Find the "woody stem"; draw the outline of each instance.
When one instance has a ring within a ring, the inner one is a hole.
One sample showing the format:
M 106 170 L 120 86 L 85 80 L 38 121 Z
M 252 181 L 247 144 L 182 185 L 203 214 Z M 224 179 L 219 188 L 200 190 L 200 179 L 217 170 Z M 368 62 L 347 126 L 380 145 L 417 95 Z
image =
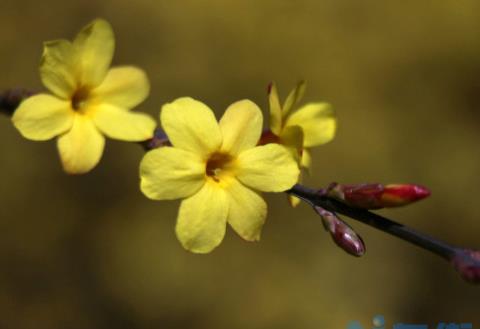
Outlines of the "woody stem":
M 14 89 L 8 89 L 0 93 L 0 113 L 3 113 L 10 117 L 13 113 L 19 105 L 21 101 L 35 93 L 33 91 L 22 88 L 16 88 Z
M 475 283 L 480 283 L 480 251 L 465 249 L 453 246 L 387 218 L 363 209 L 352 207 L 342 202 L 328 196 L 320 190 L 315 190 L 299 184 L 297 184 L 285 192 L 299 198 L 311 205 L 321 207 L 329 211 L 342 214 L 408 242 L 433 253 L 445 259 L 450 262 L 465 280 Z M 5 114 L 11 116 L 22 100 L 35 93 L 25 89 L 19 88 L 17 89 L 11 89 L 0 93 L 0 112 Z M 153 138 L 140 143 L 146 151 L 162 146 L 169 145 L 169 141 L 167 137 L 160 129 L 156 129 Z
M 449 261 L 453 265 L 463 278 L 471 282 L 480 283 L 480 251 L 469 250 L 453 246 L 423 233 L 417 231 L 405 225 L 396 222 L 392 220 L 364 209 L 352 207 L 344 203 L 326 195 L 320 190 L 315 190 L 299 184 L 295 184 L 291 189 L 286 192 L 299 198 L 312 206 L 319 206 L 329 211 L 342 214 L 408 242 L 433 253 Z

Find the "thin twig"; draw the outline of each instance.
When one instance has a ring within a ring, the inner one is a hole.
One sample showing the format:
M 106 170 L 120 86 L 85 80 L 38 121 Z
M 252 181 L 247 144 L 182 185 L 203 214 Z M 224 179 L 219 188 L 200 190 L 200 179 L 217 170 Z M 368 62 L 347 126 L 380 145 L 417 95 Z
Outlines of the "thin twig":
M 315 190 L 299 184 L 297 184 L 285 192 L 299 198 L 313 206 L 317 206 L 332 212 L 342 214 L 413 244 L 423 249 L 431 252 L 449 261 L 465 280 L 474 283 L 480 283 L 480 251 L 460 248 L 451 245 L 398 223 L 392 220 L 366 210 L 350 206 L 334 198 L 328 196 L 320 190 Z M 17 89 L 10 89 L 0 93 L 0 111 L 9 116 L 11 116 L 22 100 L 34 94 L 34 92 L 24 89 L 19 88 Z M 140 143 L 146 151 L 162 146 L 169 145 L 168 139 L 161 129 L 157 129 L 153 138 L 144 142 Z
M 451 262 L 464 279 L 471 282 L 480 283 L 480 251 L 471 250 L 453 246 L 430 236 L 415 230 L 397 222 L 364 209 L 355 208 L 326 195 L 322 190 L 315 190 L 299 184 L 297 184 L 286 192 L 297 197 L 313 206 L 318 206 L 330 211 L 342 214 L 413 244 L 423 249 L 431 252 Z
M 34 94 L 33 91 L 22 88 L 15 88 L 13 89 L 7 89 L 0 93 L 0 113 L 3 113 L 10 117 L 13 113 L 22 101 L 26 98 Z

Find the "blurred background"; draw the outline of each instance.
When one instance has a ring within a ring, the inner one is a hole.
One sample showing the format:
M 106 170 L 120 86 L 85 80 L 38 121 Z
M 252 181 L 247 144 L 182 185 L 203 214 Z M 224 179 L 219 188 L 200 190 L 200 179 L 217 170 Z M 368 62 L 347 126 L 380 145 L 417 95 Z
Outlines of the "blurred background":
M 181 96 L 192 96 L 209 104 L 219 116 L 230 103 L 243 98 L 250 98 L 267 111 L 266 85 L 276 80 L 283 98 L 300 78 L 309 81 L 305 101 L 323 100 L 332 103 L 338 114 L 338 132 L 335 141 L 314 150 L 314 175 L 305 179 L 308 186 L 321 187 L 333 181 L 348 183 L 373 182 L 413 182 L 428 186 L 434 192 L 428 200 L 410 207 L 381 213 L 454 244 L 480 248 L 480 219 L 476 193 L 480 186 L 478 141 L 480 137 L 480 4 L 477 0 L 375 1 L 300 0 L 186 1 L 141 0 L 71 1 L 0 0 L 0 90 L 18 86 L 41 90 L 38 66 L 44 40 L 72 37 L 96 16 L 106 18 L 114 27 L 117 45 L 113 64 L 134 64 L 146 70 L 153 86 L 151 96 L 137 108 L 158 117 L 160 105 Z M 357 260 L 336 247 L 323 229 L 319 218 L 305 205 L 290 209 L 283 194 L 268 195 L 269 213 L 260 244 L 244 242 L 230 230 L 221 246 L 209 255 L 194 255 L 183 250 L 173 234 L 178 202 L 156 202 L 146 199 L 138 189 L 138 165 L 143 153 L 141 146 L 109 140 L 101 164 L 88 175 L 73 177 L 62 173 L 54 142 L 35 143 L 21 138 L 6 116 L 0 116 L 0 328 L 209 328 L 261 328 L 346 328 L 350 320 L 360 321 L 365 328 L 371 328 L 373 315 L 384 314 L 387 329 L 397 322 L 427 324 L 434 329 L 439 321 L 472 322 L 475 328 L 480 326 L 480 288 L 464 283 L 447 263 L 425 251 L 350 220 L 367 244 L 367 255 Z

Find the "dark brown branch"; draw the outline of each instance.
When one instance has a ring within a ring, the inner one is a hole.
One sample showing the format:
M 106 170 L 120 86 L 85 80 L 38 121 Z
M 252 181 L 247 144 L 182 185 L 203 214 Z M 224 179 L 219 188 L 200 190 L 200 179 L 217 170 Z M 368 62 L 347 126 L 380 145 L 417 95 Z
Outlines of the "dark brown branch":
M 19 88 L 14 89 L 8 89 L 0 93 L 0 113 L 4 113 L 8 116 L 11 116 L 15 110 L 24 99 L 34 94 L 35 93 L 27 89 Z
M 465 280 L 474 283 L 480 283 L 480 251 L 465 249 L 453 246 L 384 217 L 366 210 L 350 206 L 334 198 L 327 196 L 324 190 L 315 190 L 299 184 L 297 184 L 286 192 L 299 198 L 313 206 L 317 206 L 332 212 L 342 214 L 411 243 L 423 249 L 431 252 L 445 259 L 450 262 Z M 4 113 L 9 116 L 11 116 L 22 100 L 34 94 L 34 92 L 20 88 L 15 89 L 10 89 L 0 93 L 0 112 Z M 166 135 L 161 129 L 156 129 L 152 139 L 140 143 L 146 151 L 170 144 Z
M 321 207 L 332 212 L 342 214 L 411 243 L 423 249 L 431 252 L 451 262 L 460 275 L 469 282 L 480 283 L 480 251 L 469 250 L 453 246 L 401 224 L 367 210 L 351 207 L 333 198 L 326 195 L 323 190 L 314 190 L 296 183 L 296 185 L 286 193 L 296 196 L 311 205 Z

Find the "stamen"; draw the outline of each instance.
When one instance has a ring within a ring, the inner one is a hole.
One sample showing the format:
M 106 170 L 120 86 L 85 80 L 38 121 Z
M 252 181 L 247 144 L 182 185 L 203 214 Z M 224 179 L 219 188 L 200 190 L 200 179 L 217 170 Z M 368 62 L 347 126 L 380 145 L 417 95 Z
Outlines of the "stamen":
M 229 155 L 224 153 L 213 153 L 209 158 L 206 165 L 206 170 L 205 172 L 207 176 L 211 177 L 214 181 L 219 182 L 222 174 L 223 173 L 228 170 L 230 164 L 233 158 Z
M 81 87 L 76 90 L 71 99 L 72 108 L 77 111 L 84 107 L 89 95 L 89 89 L 85 87 Z

